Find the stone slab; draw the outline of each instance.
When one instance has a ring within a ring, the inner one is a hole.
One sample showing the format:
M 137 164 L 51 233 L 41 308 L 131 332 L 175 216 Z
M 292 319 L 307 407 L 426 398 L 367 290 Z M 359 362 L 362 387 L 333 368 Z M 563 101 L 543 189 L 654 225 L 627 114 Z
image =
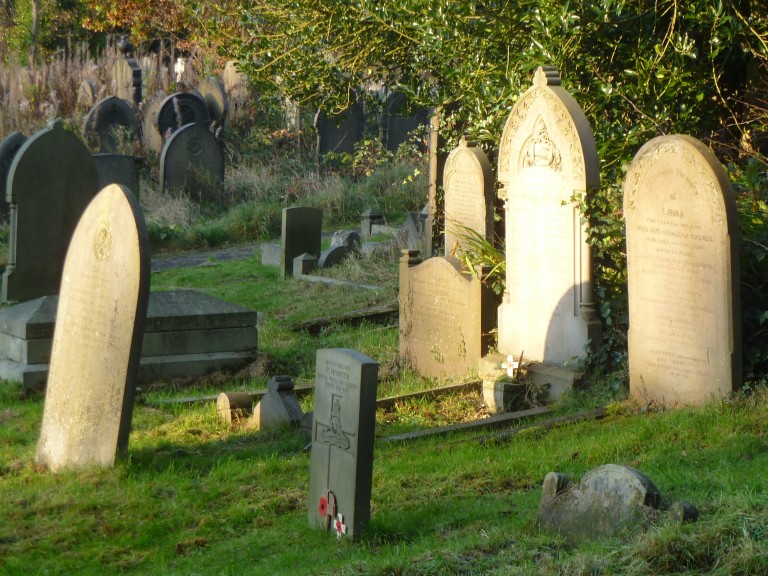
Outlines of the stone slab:
M 282 249 L 281 245 L 276 243 L 265 243 L 261 245 L 261 264 L 267 266 L 281 266 Z

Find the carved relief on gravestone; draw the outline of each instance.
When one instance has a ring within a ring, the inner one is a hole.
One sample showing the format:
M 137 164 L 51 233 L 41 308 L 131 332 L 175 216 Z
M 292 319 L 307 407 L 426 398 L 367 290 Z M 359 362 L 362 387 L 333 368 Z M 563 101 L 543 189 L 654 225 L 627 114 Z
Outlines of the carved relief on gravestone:
M 655 138 L 641 148 L 629 168 L 624 185 L 624 213 L 626 221 L 629 315 L 629 362 L 631 395 L 639 399 L 674 404 L 690 404 L 727 396 L 741 385 L 741 335 L 739 271 L 739 233 L 734 195 L 725 171 L 712 152 L 696 139 L 687 136 L 676 135 Z
M 149 253 L 146 227 L 138 204 L 131 194 L 117 185 L 110 185 L 99 194 L 87 208 L 76 229 L 66 259 L 53 342 L 42 424 L 36 457 L 37 461 L 55 472 L 67 468 L 81 468 L 93 465 L 109 467 L 113 465 L 117 454 L 127 449 L 149 290 Z
M 58 294 L 61 280 L 61 274 L 68 245 L 78 221 L 89 202 L 98 191 L 98 174 L 89 150 L 74 134 L 66 130 L 60 122 L 54 124 L 30 137 L 17 153 L 9 172 L 7 188 L 11 209 L 8 265 L 3 276 L 2 297 L 4 301 L 25 301 L 48 295 Z
M 445 257 L 452 257 L 461 246 L 463 236 L 467 236 L 471 231 L 488 240 L 493 239 L 493 206 L 494 202 L 493 171 L 486 154 L 477 145 L 462 138 L 458 147 L 451 152 L 446 161 L 443 178 L 444 194 L 445 240 Z
M 400 331 L 399 340 L 400 358 L 407 362 L 421 375 L 444 380 L 450 377 L 463 376 L 476 367 L 480 358 L 487 353 L 493 341 L 491 330 L 495 327 L 496 300 L 491 289 L 483 283 L 488 269 L 479 269 L 477 276 L 461 271 L 449 260 L 438 257 L 422 260 L 416 257 L 417 252 L 404 250 L 400 263 Z
M 302 207 L 283 208 L 282 215 L 281 254 L 281 278 L 290 277 L 293 273 L 293 262 L 296 257 L 306 253 L 319 259 L 321 252 L 322 209 Z
M 160 179 L 164 192 L 183 191 L 196 201 L 213 201 L 223 186 L 225 169 L 223 149 L 212 133 L 199 124 L 188 124 L 172 134 L 163 147 L 160 159 Z
M 134 154 L 138 145 L 139 133 L 139 121 L 133 108 L 124 100 L 115 96 L 111 96 L 102 100 L 92 107 L 86 115 L 83 126 L 83 133 L 87 143 L 94 152 Z
M 10 210 L 10 204 L 8 200 L 8 184 L 10 168 L 18 152 L 27 140 L 26 136 L 19 132 L 14 132 L 5 138 L 0 144 L 0 217 L 5 220 L 9 216 Z
M 505 201 L 506 225 L 506 288 L 499 312 L 499 351 L 504 354 L 519 354 L 524 351 L 526 359 L 560 366 L 584 359 L 590 342 L 597 343 L 600 338 L 600 325 L 593 298 L 591 256 L 586 234 L 574 196 L 587 193 L 599 186 L 599 164 L 593 135 L 582 110 L 568 92 L 562 88 L 559 74 L 551 66 L 537 69 L 532 87 L 523 94 L 510 113 L 501 138 L 498 163 L 499 197 Z
M 352 538 L 359 536 L 369 523 L 375 429 L 376 395 L 378 379 L 378 366 L 376 362 L 357 351 L 345 349 L 320 349 L 317 354 L 312 435 L 311 469 L 308 517 L 310 527 L 330 530 L 340 537 L 346 536 Z

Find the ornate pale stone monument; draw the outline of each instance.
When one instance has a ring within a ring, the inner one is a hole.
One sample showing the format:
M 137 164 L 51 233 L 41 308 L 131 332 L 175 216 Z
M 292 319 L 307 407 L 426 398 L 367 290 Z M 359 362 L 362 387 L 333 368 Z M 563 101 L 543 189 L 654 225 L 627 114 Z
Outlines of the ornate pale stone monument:
M 630 392 L 636 398 L 672 404 L 692 404 L 726 396 L 741 385 L 741 341 L 739 267 L 739 233 L 734 195 L 724 169 L 712 152 L 698 140 L 687 136 L 673 135 L 652 139 L 640 149 L 627 172 L 624 190 L 624 213 L 626 221 L 629 310 L 629 348 Z
M 523 94 L 512 110 L 504 128 L 499 151 L 498 178 L 501 185 L 499 197 L 505 201 L 506 223 L 506 290 L 499 311 L 499 351 L 505 355 L 519 355 L 523 350 L 526 359 L 556 366 L 572 366 L 586 357 L 589 343 L 599 341 L 601 332 L 593 298 L 591 256 L 579 210 L 573 197 L 599 187 L 599 164 L 593 135 L 582 110 L 561 84 L 557 69 L 542 66 L 537 70 L 532 87 Z

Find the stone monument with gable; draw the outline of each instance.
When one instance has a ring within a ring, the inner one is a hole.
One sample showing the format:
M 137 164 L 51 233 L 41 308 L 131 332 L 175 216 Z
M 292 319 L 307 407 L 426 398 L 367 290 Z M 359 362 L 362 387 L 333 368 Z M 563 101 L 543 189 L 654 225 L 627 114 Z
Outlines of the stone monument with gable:
M 535 74 L 533 86 L 523 94 L 513 108 L 506 122 L 500 144 L 498 165 L 499 197 L 505 202 L 506 228 L 506 290 L 498 312 L 499 330 L 498 350 L 505 355 L 518 355 L 523 351 L 526 359 L 557 367 L 578 365 L 587 356 L 589 343 L 598 343 L 601 337 L 601 327 L 593 297 L 590 247 L 574 196 L 588 193 L 599 186 L 599 165 L 594 138 L 583 112 L 571 95 L 562 86 L 558 71 L 550 67 L 540 67 Z
M 149 291 L 149 253 L 147 231 L 138 203 L 129 192 L 117 185 L 110 185 L 97 195 L 85 211 L 74 233 L 65 263 L 40 436 L 37 447 L 36 460 L 55 472 L 68 468 L 81 468 L 94 465 L 108 467 L 113 465 L 117 454 L 127 449 Z
M 320 349 L 317 353 L 312 432 L 311 468 L 308 517 L 310 527 L 330 530 L 340 537 L 346 536 L 352 538 L 359 536 L 369 523 L 372 480 L 378 367 L 376 362 L 357 351 L 345 349 Z
M 624 213 L 626 221 L 629 315 L 629 350 L 630 392 L 635 398 L 670 404 L 694 404 L 725 397 L 741 385 L 741 343 L 738 220 L 734 195 L 725 170 L 711 151 L 699 141 L 687 136 L 673 135 L 655 138 L 641 147 L 629 169 L 624 184 Z

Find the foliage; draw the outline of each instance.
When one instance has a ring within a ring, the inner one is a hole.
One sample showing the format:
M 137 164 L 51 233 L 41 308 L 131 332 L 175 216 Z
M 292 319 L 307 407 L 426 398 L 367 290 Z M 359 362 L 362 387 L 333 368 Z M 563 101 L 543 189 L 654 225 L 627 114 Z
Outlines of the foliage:
M 451 255 L 459 259 L 467 271 L 477 278 L 477 271 L 475 267 L 488 267 L 484 280 L 497 295 L 503 294 L 506 281 L 506 257 L 503 242 L 498 241 L 495 243 L 489 240 L 475 230 L 461 224 L 455 223 L 450 226 L 458 240 L 455 246 L 451 248 Z

